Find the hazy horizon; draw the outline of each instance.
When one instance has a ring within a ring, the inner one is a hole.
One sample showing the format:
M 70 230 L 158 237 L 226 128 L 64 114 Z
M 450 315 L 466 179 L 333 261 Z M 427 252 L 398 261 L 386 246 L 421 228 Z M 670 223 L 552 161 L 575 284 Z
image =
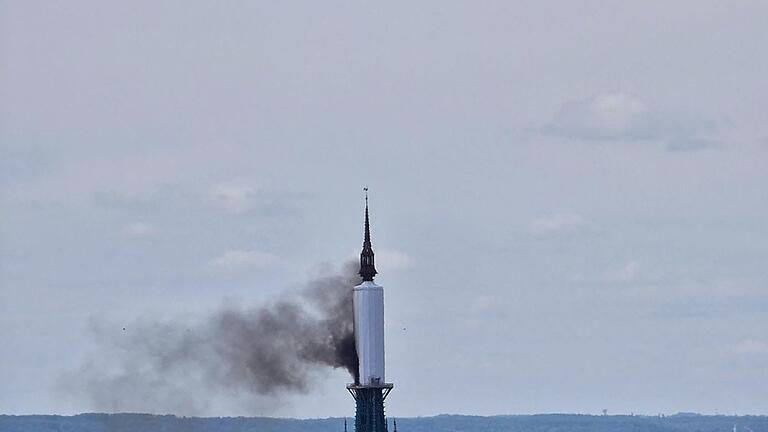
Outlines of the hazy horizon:
M 481 417 L 485 418 L 500 417 L 541 417 L 545 416 L 612 417 L 632 417 L 665 419 L 670 418 L 713 418 L 720 417 L 729 418 L 751 417 L 768 418 L 768 413 L 705 413 L 693 411 L 665 412 L 650 413 L 622 412 L 612 413 L 607 411 L 604 415 L 600 409 L 595 412 L 550 412 L 528 413 L 500 413 L 483 415 L 460 413 L 438 413 L 421 416 L 406 416 L 388 415 L 386 421 L 390 422 L 394 419 L 414 419 L 444 417 Z M 296 416 L 277 416 L 265 415 L 225 416 L 212 415 L 208 416 L 192 415 L 183 415 L 172 413 L 124 412 L 110 412 L 88 411 L 79 413 L 65 414 L 50 413 L 48 414 L 28 413 L 12 414 L 0 413 L 0 416 L 55 416 L 70 417 L 88 415 L 122 415 L 155 416 L 159 417 L 166 416 L 173 416 L 181 418 L 199 418 L 203 419 L 222 418 L 256 418 L 287 420 L 318 420 L 341 419 L 354 419 L 354 412 L 350 415 L 330 416 L 310 416 L 306 417 Z

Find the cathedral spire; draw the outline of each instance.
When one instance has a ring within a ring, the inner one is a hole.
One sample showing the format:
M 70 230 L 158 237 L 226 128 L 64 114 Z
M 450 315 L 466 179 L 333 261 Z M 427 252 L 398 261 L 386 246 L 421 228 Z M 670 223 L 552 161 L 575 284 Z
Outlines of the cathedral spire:
M 363 247 L 360 257 L 360 266 L 359 275 L 362 277 L 363 281 L 373 281 L 373 277 L 377 274 L 374 263 L 374 253 L 372 249 L 370 234 L 369 214 L 368 207 L 368 187 L 364 188 L 365 194 L 365 227 Z

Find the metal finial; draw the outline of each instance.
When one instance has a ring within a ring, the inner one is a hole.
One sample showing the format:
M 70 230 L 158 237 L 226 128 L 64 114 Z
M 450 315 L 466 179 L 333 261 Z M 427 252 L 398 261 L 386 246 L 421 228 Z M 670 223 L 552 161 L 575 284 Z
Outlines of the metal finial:
M 363 281 L 373 281 L 373 278 L 377 273 L 374 262 L 374 253 L 372 249 L 370 234 L 369 212 L 368 207 L 368 187 L 362 188 L 365 192 L 365 209 L 364 236 L 363 249 L 360 256 L 360 267 L 359 274 L 363 279 Z

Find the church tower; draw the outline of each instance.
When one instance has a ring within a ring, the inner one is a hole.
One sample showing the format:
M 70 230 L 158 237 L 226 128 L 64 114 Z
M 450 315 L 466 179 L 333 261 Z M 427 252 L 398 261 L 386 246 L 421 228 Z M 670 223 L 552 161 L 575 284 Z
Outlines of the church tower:
M 363 249 L 360 256 L 360 267 L 359 274 L 362 279 L 361 284 L 355 287 L 353 293 L 355 344 L 359 360 L 359 381 L 347 386 L 356 403 L 355 432 L 387 432 L 387 424 L 384 411 L 384 401 L 394 385 L 385 382 L 384 341 L 384 296 L 383 287 L 374 283 L 373 279 L 377 274 L 371 240 L 367 189 L 366 187 Z

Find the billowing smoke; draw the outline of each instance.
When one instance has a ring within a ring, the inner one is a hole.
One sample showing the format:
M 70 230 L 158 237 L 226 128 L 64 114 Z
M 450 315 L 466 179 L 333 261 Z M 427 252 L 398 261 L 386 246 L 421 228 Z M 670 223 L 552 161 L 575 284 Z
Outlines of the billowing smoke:
M 217 398 L 237 399 L 251 405 L 251 412 L 265 411 L 264 406 L 291 393 L 306 393 L 324 368 L 345 368 L 357 383 L 358 359 L 354 343 L 352 297 L 352 288 L 360 282 L 354 263 L 348 263 L 340 273 L 324 276 L 312 281 L 301 291 L 295 295 L 253 308 L 227 306 L 200 321 L 177 320 L 171 321 L 144 320 L 130 325 L 129 331 L 107 332 L 100 326 L 95 326 L 98 347 L 97 356 L 65 380 L 69 391 L 74 387 L 90 398 L 95 409 L 110 411 L 130 411 L 173 412 L 181 414 L 198 414 L 208 412 Z

